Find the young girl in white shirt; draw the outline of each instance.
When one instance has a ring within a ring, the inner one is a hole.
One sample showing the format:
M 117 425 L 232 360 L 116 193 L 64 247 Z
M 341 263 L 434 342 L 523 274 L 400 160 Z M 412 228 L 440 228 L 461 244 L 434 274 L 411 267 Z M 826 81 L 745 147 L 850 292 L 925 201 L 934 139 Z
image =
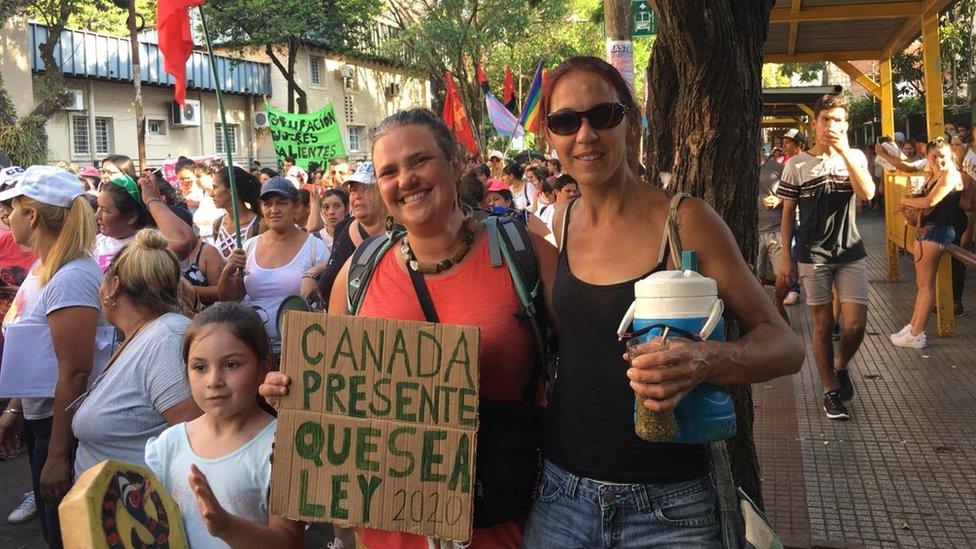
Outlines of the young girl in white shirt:
M 146 444 L 146 462 L 179 504 L 191 548 L 228 547 L 282 548 L 303 546 L 304 530 L 302 523 L 268 515 L 268 493 L 271 475 L 270 459 L 276 420 L 258 405 L 257 388 L 269 370 L 271 355 L 269 340 L 260 317 L 247 306 L 225 302 L 215 304 L 197 315 L 184 334 L 182 350 L 193 399 L 204 413 L 197 419 L 171 427 Z

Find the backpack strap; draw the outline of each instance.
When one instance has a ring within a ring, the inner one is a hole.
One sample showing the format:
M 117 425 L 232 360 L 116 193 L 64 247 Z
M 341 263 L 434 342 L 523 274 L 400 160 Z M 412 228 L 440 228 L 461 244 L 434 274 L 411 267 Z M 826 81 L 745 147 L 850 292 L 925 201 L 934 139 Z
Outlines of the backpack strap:
M 671 259 L 675 269 L 680 270 L 682 263 L 681 259 L 683 250 L 680 237 L 678 218 L 678 208 L 682 200 L 691 196 L 686 193 L 676 193 L 671 199 L 669 207 L 669 211 L 666 223 L 666 229 L 668 236 L 668 245 L 670 252 Z
M 492 216 L 485 220 L 489 241 L 489 249 L 496 247 L 508 268 L 522 309 L 516 316 L 520 324 L 527 319 L 532 327 L 537 357 L 530 382 L 523 392 L 523 401 L 534 401 L 538 380 L 547 375 L 547 360 L 548 356 L 546 324 L 543 316 L 545 312 L 543 300 L 541 279 L 535 253 L 530 234 L 524 224 L 509 216 Z M 501 267 L 501 262 L 492 257 L 492 267 Z
M 357 315 L 360 308 L 373 273 L 384 253 L 391 247 L 393 240 L 388 234 L 384 233 L 367 239 L 357 247 L 352 256 L 347 279 L 347 306 L 350 314 Z

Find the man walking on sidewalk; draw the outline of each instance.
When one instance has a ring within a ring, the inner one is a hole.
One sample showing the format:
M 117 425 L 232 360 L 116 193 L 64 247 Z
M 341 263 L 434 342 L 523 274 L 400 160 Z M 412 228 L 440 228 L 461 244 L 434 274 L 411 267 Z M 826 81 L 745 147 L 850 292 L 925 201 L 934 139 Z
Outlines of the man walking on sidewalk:
M 797 232 L 797 257 L 799 277 L 805 289 L 814 321 L 813 350 L 824 391 L 823 401 L 825 414 L 832 419 L 846 419 L 850 417 L 844 401 L 852 399 L 854 390 L 847 367 L 862 341 L 865 329 L 868 301 L 868 287 L 865 250 L 855 222 L 857 198 L 868 202 L 875 194 L 875 185 L 868 170 L 866 156 L 859 150 L 850 148 L 847 135 L 849 104 L 845 98 L 826 94 L 816 103 L 814 127 L 817 142 L 811 148 L 794 156 L 785 164 L 777 194 L 783 201 L 781 242 L 789 242 L 793 237 L 793 218 L 798 206 L 800 222 Z M 841 335 L 838 349 L 835 354 L 831 331 L 835 319 L 832 309 L 833 293 L 835 287 L 841 303 Z M 794 269 L 789 257 L 784 253 L 779 276 L 789 277 Z

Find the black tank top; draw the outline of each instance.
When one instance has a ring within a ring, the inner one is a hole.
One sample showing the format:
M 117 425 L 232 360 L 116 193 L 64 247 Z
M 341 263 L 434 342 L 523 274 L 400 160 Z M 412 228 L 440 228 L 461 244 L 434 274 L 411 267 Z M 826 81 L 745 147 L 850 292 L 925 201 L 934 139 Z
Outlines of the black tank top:
M 561 250 L 553 290 L 553 303 L 559 328 L 559 369 L 544 421 L 544 456 L 561 467 L 579 476 L 603 481 L 632 484 L 643 483 L 666 484 L 704 477 L 708 471 L 707 451 L 705 445 L 649 443 L 636 436 L 634 429 L 634 393 L 626 376 L 628 364 L 622 357 L 625 351 L 624 343 L 617 340 L 616 328 L 634 299 L 633 285 L 637 279 L 609 285 L 593 285 L 577 279 L 570 271 L 567 252 L 569 206 L 566 212 Z M 665 248 L 661 260 L 648 274 L 665 269 L 668 253 Z
M 965 230 L 967 222 L 966 216 L 959 207 L 959 203 L 962 196 L 962 191 L 958 190 L 953 190 L 935 205 L 929 214 L 925 216 L 924 223 L 932 223 L 954 227 L 960 233 Z

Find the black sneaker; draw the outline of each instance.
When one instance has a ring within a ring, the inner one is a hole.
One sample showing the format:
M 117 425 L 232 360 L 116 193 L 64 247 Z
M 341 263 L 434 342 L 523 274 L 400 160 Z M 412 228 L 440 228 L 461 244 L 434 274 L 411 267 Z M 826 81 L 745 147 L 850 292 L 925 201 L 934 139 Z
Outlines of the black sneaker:
M 953 312 L 954 316 L 959 317 L 963 316 L 965 315 L 965 311 L 964 307 L 962 303 L 955 303 L 954 306 Z
M 839 341 L 841 336 L 841 328 L 839 324 L 835 322 L 832 327 L 832 339 L 835 341 Z
M 849 413 L 841 398 L 839 391 L 834 390 L 824 393 L 824 403 L 823 408 L 828 418 L 839 420 L 845 420 L 850 418 Z
M 854 392 L 854 388 L 847 368 L 840 370 L 835 370 L 835 375 L 839 386 L 837 390 L 842 401 L 849 401 L 853 398 Z

